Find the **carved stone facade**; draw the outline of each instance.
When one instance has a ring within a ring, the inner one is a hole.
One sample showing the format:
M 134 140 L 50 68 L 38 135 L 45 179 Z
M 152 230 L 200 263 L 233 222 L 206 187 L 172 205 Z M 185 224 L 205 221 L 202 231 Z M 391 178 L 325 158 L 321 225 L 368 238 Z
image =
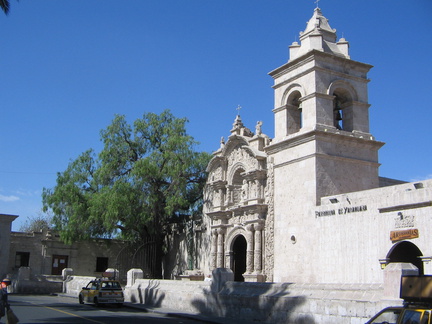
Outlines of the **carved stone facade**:
M 220 149 L 216 151 L 208 167 L 209 179 L 205 189 L 205 203 L 204 212 L 210 217 L 212 222 L 211 226 L 212 244 L 210 264 L 212 269 L 223 267 L 237 269 L 239 275 L 241 274 L 246 281 L 265 281 L 265 235 L 268 206 L 266 194 L 267 190 L 267 157 L 263 150 L 264 146 L 269 144 L 269 138 L 260 131 L 261 122 L 257 123 L 256 134 L 252 133 L 248 128 L 244 127 L 239 114 L 235 120 L 231 134 L 226 143 L 222 139 Z M 247 252 L 238 257 L 239 252 L 236 248 L 242 238 L 245 242 Z

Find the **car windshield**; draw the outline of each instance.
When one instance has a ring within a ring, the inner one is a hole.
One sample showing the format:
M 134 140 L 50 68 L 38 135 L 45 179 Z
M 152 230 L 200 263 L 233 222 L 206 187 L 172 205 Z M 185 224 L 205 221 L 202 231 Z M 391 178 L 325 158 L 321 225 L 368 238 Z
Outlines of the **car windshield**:
M 385 323 L 392 324 L 396 324 L 399 316 L 402 311 L 402 309 L 386 309 L 381 313 L 377 315 L 377 317 L 367 323 L 372 324 L 380 324 Z
M 120 284 L 118 283 L 120 282 L 102 282 L 102 283 L 101 287 L 107 289 L 116 289 L 121 288 Z
M 404 313 L 401 323 L 402 324 L 420 324 L 424 322 L 420 322 L 421 318 L 422 312 L 413 310 L 406 310 Z

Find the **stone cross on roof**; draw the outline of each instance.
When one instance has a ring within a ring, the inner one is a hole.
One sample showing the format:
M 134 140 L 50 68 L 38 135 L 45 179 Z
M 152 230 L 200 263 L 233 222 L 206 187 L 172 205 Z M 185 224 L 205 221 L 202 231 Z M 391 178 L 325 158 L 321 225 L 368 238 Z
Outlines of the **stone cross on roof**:
M 319 1 L 321 0 L 317 0 L 313 2 L 316 3 L 316 8 L 319 8 Z
M 242 108 L 239 104 L 238 107 L 235 109 L 239 112 L 236 114 L 240 115 L 240 109 Z

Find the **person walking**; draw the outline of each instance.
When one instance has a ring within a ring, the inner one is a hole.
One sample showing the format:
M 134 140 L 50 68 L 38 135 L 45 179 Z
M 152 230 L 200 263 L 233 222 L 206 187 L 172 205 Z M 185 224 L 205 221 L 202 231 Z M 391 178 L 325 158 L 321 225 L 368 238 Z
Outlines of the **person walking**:
M 4 317 L 7 313 L 7 309 L 8 311 L 10 307 L 8 303 L 8 295 L 7 288 L 11 283 L 10 279 L 9 279 L 6 278 L 1 281 L 0 292 L 0 318 Z

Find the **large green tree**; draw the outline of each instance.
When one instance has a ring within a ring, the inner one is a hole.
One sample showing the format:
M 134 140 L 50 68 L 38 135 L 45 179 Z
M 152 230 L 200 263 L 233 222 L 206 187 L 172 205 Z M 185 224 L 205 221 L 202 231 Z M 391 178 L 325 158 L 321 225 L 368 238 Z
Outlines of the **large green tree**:
M 54 226 L 59 230 L 61 238 L 68 243 L 75 241 L 98 237 L 117 237 L 136 243 L 146 240 L 149 236 L 156 238 L 158 250 L 156 262 L 160 264 L 163 251 L 163 243 L 169 223 L 180 222 L 191 215 L 202 200 L 202 193 L 206 178 L 205 168 L 210 159 L 210 153 L 195 151 L 197 143 L 186 131 L 185 126 L 187 120 L 174 117 L 167 109 L 160 114 L 148 113 L 135 121 L 133 127 L 127 123 L 124 116 L 116 116 L 111 125 L 101 132 L 101 139 L 105 145 L 98 155 L 91 149 L 83 153 L 75 160 L 71 162 L 65 171 L 57 175 L 56 186 L 52 189 L 43 189 L 44 210 L 52 209 Z M 160 272 L 153 275 L 160 276 Z

